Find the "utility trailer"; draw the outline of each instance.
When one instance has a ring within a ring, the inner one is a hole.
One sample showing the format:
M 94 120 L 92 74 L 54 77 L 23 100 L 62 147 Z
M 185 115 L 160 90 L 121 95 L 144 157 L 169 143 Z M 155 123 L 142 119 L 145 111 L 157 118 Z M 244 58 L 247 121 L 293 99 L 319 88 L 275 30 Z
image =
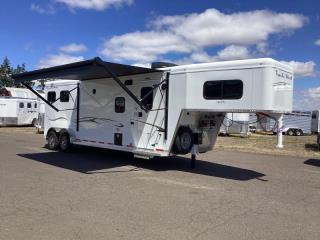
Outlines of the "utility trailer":
M 38 115 L 38 110 L 39 104 L 36 96 L 27 89 L 17 88 L 2 88 L 0 91 L 0 126 L 14 126 L 33 125 L 36 123 Z
M 223 120 L 227 112 L 257 112 L 278 118 L 280 125 L 282 113 L 292 111 L 293 80 L 293 72 L 290 67 L 271 59 L 258 59 L 175 66 L 160 63 L 154 64 L 152 68 L 145 68 L 106 62 L 96 58 L 91 60 L 23 73 L 12 76 L 17 83 L 21 83 L 34 92 L 27 82 L 38 79 L 53 79 L 53 81 L 47 82 L 45 88 L 46 97 L 42 99 L 46 103 L 44 135 L 47 140 L 50 149 L 66 151 L 73 144 L 131 152 L 135 155 L 149 158 L 192 153 L 192 160 L 199 153 L 203 153 L 211 150 L 215 143 Z M 279 133 L 280 148 L 282 138 Z

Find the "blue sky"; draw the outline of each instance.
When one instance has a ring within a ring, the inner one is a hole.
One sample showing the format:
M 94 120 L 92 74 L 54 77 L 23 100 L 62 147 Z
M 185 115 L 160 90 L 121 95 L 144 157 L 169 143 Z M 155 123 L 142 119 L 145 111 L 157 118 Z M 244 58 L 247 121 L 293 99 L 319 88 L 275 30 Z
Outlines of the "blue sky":
M 307 1 L 262 0 L 256 1 L 251 0 L 235 1 L 229 0 L 219 1 L 205 0 L 189 1 L 181 0 L 159 1 L 135 0 L 46 0 L 22 1 L 12 0 L 1 3 L 0 18 L 2 24 L 0 39 L 0 58 L 8 56 L 13 65 L 25 63 L 28 70 L 60 64 L 99 56 L 105 60 L 146 66 L 153 61 L 165 60 L 176 62 L 181 64 L 186 63 L 216 61 L 263 57 L 270 57 L 286 62 L 294 67 L 296 73 L 295 88 L 295 109 L 311 109 L 320 108 L 320 1 L 313 0 Z

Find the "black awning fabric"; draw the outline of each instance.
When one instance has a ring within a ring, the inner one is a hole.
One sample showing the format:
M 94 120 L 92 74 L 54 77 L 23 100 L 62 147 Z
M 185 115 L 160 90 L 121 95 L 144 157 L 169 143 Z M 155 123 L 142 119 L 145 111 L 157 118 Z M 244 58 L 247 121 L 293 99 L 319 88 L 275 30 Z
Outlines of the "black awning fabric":
M 118 77 L 148 73 L 157 72 L 161 72 L 161 71 L 153 69 L 139 67 L 108 62 L 104 62 L 99 58 L 95 58 L 91 60 L 89 60 L 48 68 L 27 72 L 19 74 L 12 75 L 12 77 L 16 83 L 26 82 L 35 80 L 46 79 L 62 79 L 79 80 L 83 81 L 88 80 L 106 78 L 110 78 L 114 76 L 114 75 Z M 106 68 L 110 70 L 106 72 Z

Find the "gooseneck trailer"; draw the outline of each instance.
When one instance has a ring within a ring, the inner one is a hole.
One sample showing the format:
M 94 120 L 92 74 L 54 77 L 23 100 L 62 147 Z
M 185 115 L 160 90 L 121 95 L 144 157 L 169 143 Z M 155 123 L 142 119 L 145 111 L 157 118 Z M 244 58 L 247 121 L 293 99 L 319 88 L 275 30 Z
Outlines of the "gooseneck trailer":
M 97 147 L 131 152 L 139 156 L 150 157 L 192 153 L 193 156 L 211 150 L 215 143 L 224 117 L 227 112 L 253 112 L 270 116 L 277 119 L 281 127 L 281 113 L 292 112 L 293 78 L 293 72 L 290 67 L 271 59 L 259 59 L 197 64 L 179 66 L 155 64 L 153 69 L 106 62 L 96 58 L 91 60 L 23 73 L 12 76 L 17 83 L 21 83 L 34 92 L 27 82 L 39 79 L 53 79 L 45 85 L 45 97 L 38 96 L 46 103 L 44 135 L 48 142 L 48 148 L 66 150 L 73 144 Z M 282 135 L 279 133 L 280 147 Z

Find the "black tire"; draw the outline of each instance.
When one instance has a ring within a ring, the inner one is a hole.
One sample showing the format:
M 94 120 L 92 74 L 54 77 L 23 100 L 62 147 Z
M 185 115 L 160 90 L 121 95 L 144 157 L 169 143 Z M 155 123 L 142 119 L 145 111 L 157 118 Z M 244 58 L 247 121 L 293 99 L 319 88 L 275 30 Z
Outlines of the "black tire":
M 52 150 L 57 150 L 59 146 L 59 142 L 56 132 L 52 130 L 53 131 L 50 131 L 47 135 L 47 144 L 49 149 Z
M 71 145 L 72 145 L 70 141 L 70 137 L 68 133 L 65 132 L 65 133 L 60 134 L 59 143 L 59 148 L 61 151 L 66 152 L 70 150 L 71 149 Z
M 32 123 L 31 123 L 33 127 L 36 127 L 37 123 L 37 119 L 33 119 Z
M 301 129 L 297 129 L 296 131 L 295 129 L 295 135 L 298 136 L 302 136 L 303 135 L 303 131 Z
M 193 134 L 192 130 L 188 127 L 180 127 L 180 128 L 176 136 L 176 137 L 173 148 L 173 152 L 176 154 L 189 154 L 193 146 L 194 142 Z
M 293 129 L 289 129 L 287 132 L 287 135 L 290 136 L 294 136 L 295 134 L 295 133 Z

